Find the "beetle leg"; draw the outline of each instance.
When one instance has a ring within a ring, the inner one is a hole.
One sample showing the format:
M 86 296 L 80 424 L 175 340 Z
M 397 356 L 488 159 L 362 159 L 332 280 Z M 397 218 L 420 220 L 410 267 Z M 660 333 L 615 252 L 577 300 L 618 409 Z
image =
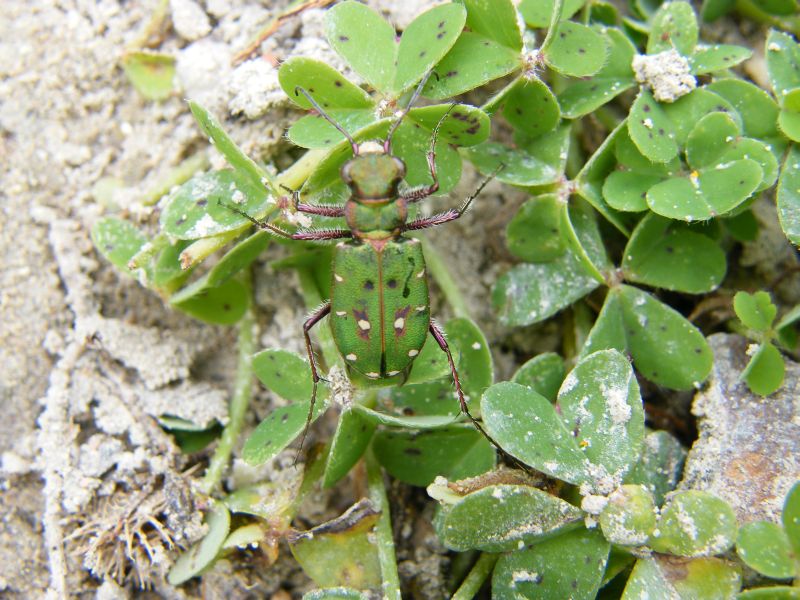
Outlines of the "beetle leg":
M 438 137 L 440 126 L 447 117 L 452 109 L 458 104 L 454 102 L 438 121 L 432 133 L 431 144 L 426 156 L 430 175 L 433 181 L 430 185 L 411 190 L 401 195 L 402 199 L 409 203 L 413 203 L 418 202 L 436 193 L 440 186 L 436 170 L 435 159 L 435 145 Z
M 429 329 L 434 338 L 447 357 L 460 405 L 461 412 L 467 416 L 475 427 L 502 455 L 507 457 L 519 468 L 527 472 L 531 472 L 529 467 L 528 467 L 502 449 L 498 443 L 487 433 L 481 424 L 469 411 L 461 386 L 459 377 L 448 345 L 443 332 L 435 322 L 431 320 Z
M 306 422 L 302 433 L 299 451 L 295 458 L 295 464 L 302 448 L 312 420 L 316 399 L 318 383 L 321 378 L 318 373 L 310 337 L 310 330 L 321 320 L 330 313 L 332 302 L 328 301 L 312 313 L 304 323 L 303 327 L 306 349 L 312 373 L 313 389 Z
M 320 205 L 300 202 L 300 194 L 299 190 L 294 190 L 282 184 L 281 185 L 282 188 L 291 194 L 292 202 L 292 208 L 297 211 L 304 213 L 328 217 L 344 217 L 344 207 L 331 205 Z
M 225 203 L 220 203 L 220 205 L 248 219 L 252 224 L 261 229 L 265 229 L 278 236 L 283 238 L 295 240 L 318 241 L 352 237 L 352 232 L 349 230 L 341 230 L 337 229 L 327 230 L 300 230 L 294 233 L 289 232 L 266 221 L 260 221 L 238 208 Z
M 460 218 L 469 208 L 472 202 L 480 193 L 483 189 L 495 176 L 496 172 L 490 175 L 483 180 L 478 187 L 462 204 L 458 209 L 450 209 L 445 212 L 426 217 L 419 218 L 405 225 L 404 230 L 416 230 L 423 229 L 439 225 Z
M 431 320 L 429 329 L 442 351 L 446 354 L 450 368 L 459 402 L 461 411 L 467 416 L 481 433 L 494 443 L 488 435 L 483 429 L 481 425 L 470 413 L 462 390 L 460 380 L 448 345 L 443 332 L 435 322 Z

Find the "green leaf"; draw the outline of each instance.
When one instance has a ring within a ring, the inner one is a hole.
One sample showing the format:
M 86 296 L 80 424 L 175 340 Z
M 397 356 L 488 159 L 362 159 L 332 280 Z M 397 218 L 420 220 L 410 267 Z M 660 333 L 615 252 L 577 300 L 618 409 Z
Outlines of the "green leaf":
M 639 461 L 627 475 L 625 482 L 644 485 L 653 495 L 656 505 L 661 507 L 667 494 L 675 489 L 681 477 L 687 452 L 676 438 L 666 431 L 653 431 L 646 435 L 642 448 L 642 452 Z
M 257 189 L 261 192 L 261 188 L 266 187 L 270 194 L 277 198 L 280 194 L 269 173 L 245 154 L 226 133 L 215 118 L 202 106 L 190 100 L 188 104 L 193 115 L 204 135 L 208 136 L 213 145 L 225 158 L 235 171 L 249 180 L 252 188 Z
M 170 304 L 193 317 L 212 324 L 228 325 L 236 323 L 243 315 L 249 305 L 250 292 L 249 287 L 237 279 L 230 279 L 215 287 L 198 286 L 197 290 L 193 285 L 187 287 L 170 297 Z
M 793 577 L 797 571 L 790 542 L 786 534 L 780 525 L 765 521 L 756 521 L 744 525 L 740 528 L 736 544 L 736 552 L 746 565 L 767 577 L 778 579 L 784 579 Z
M 134 272 L 130 270 L 128 263 L 147 242 L 147 238 L 140 232 L 138 228 L 128 221 L 114 217 L 105 217 L 96 221 L 91 231 L 92 241 L 99 252 L 110 262 L 123 272 L 134 277 Z
M 344 477 L 362 456 L 372 437 L 376 426 L 374 422 L 365 417 L 362 413 L 347 408 L 342 411 L 326 462 L 322 485 L 327 488 L 331 487 Z
M 694 171 L 685 176 L 670 178 L 655 185 L 647 191 L 647 202 L 653 212 L 669 218 L 688 221 L 705 220 L 728 213 L 745 201 L 758 187 L 763 177 L 763 171 L 757 162 L 748 158 L 729 162 L 699 171 Z
M 690 132 L 701 119 L 709 113 L 722 112 L 729 114 L 741 128 L 741 118 L 735 108 L 724 98 L 704 88 L 697 88 L 689 93 L 679 98 L 674 102 L 660 105 L 671 125 L 674 133 L 674 141 L 681 147 L 685 146 Z
M 702 19 L 706 22 L 712 22 L 729 12 L 734 7 L 736 0 L 703 0 L 701 15 Z
M 748 59 L 752 56 L 752 50 L 740 46 L 724 44 L 719 44 L 715 45 L 705 45 L 697 47 L 694 52 L 689 58 L 692 74 L 699 75 L 719 71 L 731 68 Z
M 665 163 L 676 157 L 678 153 L 678 146 L 676 142 L 672 123 L 660 106 L 653 98 L 650 92 L 642 87 L 632 106 L 627 120 L 629 135 L 641 153 L 652 162 Z
M 622 121 L 603 142 L 586 163 L 575 178 L 577 193 L 583 198 L 622 233 L 628 236 L 629 230 L 620 213 L 610 207 L 603 198 L 602 187 L 609 174 L 617 168 L 617 161 L 614 152 L 617 141 L 621 136 L 627 136 L 627 121 Z
M 506 97 L 503 114 L 510 124 L 517 129 L 532 137 L 537 137 L 554 129 L 559 124 L 561 117 L 558 102 L 546 84 L 537 78 L 527 79 L 521 78 L 515 87 Z
M 664 179 L 660 176 L 630 171 L 615 171 L 608 176 L 603 184 L 602 195 L 608 205 L 617 210 L 625 212 L 641 212 L 648 209 L 646 197 L 648 190 Z
M 423 126 L 427 131 L 432 132 L 439 125 L 438 135 L 440 140 L 460 146 L 472 146 L 485 141 L 489 137 L 491 126 L 489 117 L 481 108 L 459 103 L 454 106 L 450 104 L 441 104 L 416 108 L 409 112 L 408 119 Z M 447 118 L 441 118 L 447 113 Z
M 800 105 L 800 89 L 796 89 L 785 96 L 786 104 L 791 99 L 794 104 L 791 109 L 784 107 L 779 114 L 778 121 L 778 127 L 783 134 L 791 140 L 796 142 L 800 141 Z
M 604 468 L 608 474 L 620 479 L 638 460 L 644 435 L 644 412 L 638 385 L 629 361 L 618 351 L 611 349 L 596 352 L 581 359 L 564 381 L 558 395 L 557 408 L 566 429 L 571 432 L 589 461 Z
M 601 584 L 610 548 L 609 544 L 598 531 L 591 531 L 581 528 L 538 543 L 529 548 L 519 550 L 502 556 L 497 563 L 492 578 L 492 597 L 500 599 L 586 599 L 595 598 Z
M 570 141 L 570 127 L 565 125 L 533 139 L 520 132 L 515 136 L 516 148 L 511 148 L 490 143 L 482 146 L 485 151 L 476 148 L 463 151 L 465 155 L 484 175 L 494 174 L 498 180 L 512 185 L 535 186 L 546 185 L 559 182 L 564 176 Z
M 467 9 L 467 26 L 469 30 L 492 40 L 517 52 L 522 50 L 522 37 L 517 20 L 517 15 L 515 7 L 511 0 L 462 0 Z
M 270 199 L 265 190 L 256 186 L 238 171 L 224 170 L 210 172 L 192 178 L 171 194 L 161 215 L 160 222 L 163 232 L 176 239 L 192 240 L 209 237 L 239 229 L 249 225 L 249 221 L 243 216 L 231 210 L 228 206 L 233 206 L 249 215 L 254 216 L 261 214 L 269 203 Z
M 484 393 L 481 403 L 481 411 L 485 428 L 489 434 L 505 451 L 527 464 L 555 478 L 575 484 L 592 481 L 591 466 L 585 455 L 579 448 L 576 440 L 548 400 L 530 388 L 510 382 L 502 382 L 492 386 Z
M 324 109 L 373 109 L 374 101 L 367 92 L 342 76 L 340 72 L 323 62 L 307 57 L 291 57 L 281 64 L 278 75 L 280 85 L 290 100 L 302 108 L 311 109 L 312 105 L 304 95 L 295 92 L 297 87 L 303 87 Z
M 588 26 L 569 21 L 558 23 L 551 43 L 544 51 L 544 59 L 548 66 L 560 73 L 576 77 L 586 77 L 599 72 L 605 63 L 608 50 L 605 38 L 599 33 Z
M 391 91 L 394 82 L 397 45 L 395 41 L 396 33 L 393 27 L 371 8 L 354 1 L 346 1 L 336 5 L 326 13 L 326 34 L 331 45 L 356 73 L 360 75 L 376 89 L 383 92 Z
M 633 359 L 636 369 L 649 380 L 672 389 L 691 389 L 706 378 L 710 372 L 713 361 L 711 350 L 701 332 L 676 311 L 643 291 L 624 285 L 611 290 L 609 294 L 618 298 L 629 351 Z
M 139 51 L 133 51 L 124 53 L 122 60 L 122 67 L 130 82 L 143 97 L 149 100 L 163 100 L 171 96 L 174 88 L 175 66 L 175 58 L 168 54 Z
M 688 164 L 694 169 L 699 169 L 720 163 L 721 158 L 731 146 L 733 142 L 738 136 L 740 132 L 738 124 L 728 114 L 721 112 L 714 112 L 706 115 L 697 122 L 688 136 L 686 146 L 686 156 Z
M 309 410 L 308 401 L 305 403 L 288 405 L 275 409 L 259 424 L 245 443 L 242 450 L 242 456 L 246 463 L 253 466 L 261 465 L 272 459 L 289 445 L 305 428 Z M 320 389 L 312 418 L 312 422 L 322 414 L 327 406 Z
M 800 555 L 800 480 L 792 486 L 785 499 L 781 517 L 783 527 L 793 548 L 795 556 Z
M 635 229 L 623 254 L 622 269 L 626 280 L 661 288 L 689 293 L 702 293 L 712 291 L 722 282 L 726 271 L 726 255 L 715 241 L 706 236 L 691 230 L 686 226 L 651 213 L 644 218 Z
M 411 485 L 424 487 L 432 483 L 438 475 L 454 481 L 479 475 L 493 468 L 496 460 L 494 448 L 483 435 L 470 424 L 465 426 L 454 426 L 443 429 L 420 431 L 384 430 L 377 433 L 373 443 L 373 449 L 378 460 L 390 475 L 403 482 Z
M 737 524 L 736 517 L 731 507 L 724 501 L 706 492 L 694 490 L 685 490 L 671 493 L 661 511 L 657 528 L 650 540 L 650 547 L 659 552 L 688 557 L 707 556 L 723 553 L 732 547 L 737 537 Z
M 294 122 L 287 132 L 287 136 L 292 143 L 303 148 L 320 148 L 331 147 L 346 138 L 332 124 L 319 114 L 305 116 Z M 329 116 L 351 135 L 376 121 L 376 115 L 373 108 L 366 109 L 335 109 L 328 111 Z
M 368 500 L 363 500 L 339 517 L 305 532 L 290 532 L 289 543 L 292 553 L 307 575 L 320 587 L 337 587 L 346 586 L 358 589 L 368 589 L 380 586 L 381 580 L 377 545 L 373 541 L 373 528 L 380 515 Z
M 741 575 L 738 570 L 730 561 L 714 558 L 697 558 L 689 560 L 666 556 L 655 556 L 651 558 L 639 559 L 633 569 L 622 596 L 622 600 L 637 600 L 644 597 L 650 600 L 727 600 L 734 597 L 741 586 Z
M 706 89 L 723 98 L 736 109 L 742 121 L 744 135 L 759 139 L 777 136 L 776 123 L 778 112 L 778 106 L 768 93 L 759 87 L 747 81 L 736 79 L 720 79 L 709 84 Z
M 171 568 L 167 577 L 168 582 L 174 586 L 179 585 L 198 575 L 204 569 L 213 563 L 227 537 L 230 530 L 230 514 L 224 503 L 216 502 L 205 516 L 205 522 L 208 528 L 206 535 L 186 552 L 180 555 Z
M 503 484 L 489 486 L 466 495 L 450 506 L 444 505 L 434 521 L 434 526 L 441 542 L 449 549 L 457 551 L 476 549 L 492 552 L 508 551 L 577 527 L 582 519 L 582 512 L 566 502 L 541 490 L 529 486 Z
M 545 194 L 527 200 L 508 224 L 506 229 L 507 245 L 510 252 L 517 257 L 528 262 L 545 262 L 550 261 L 562 255 L 566 249 L 566 244 L 561 232 L 561 225 L 562 203 L 557 194 Z
M 353 409 L 361 413 L 365 417 L 372 422 L 386 426 L 413 429 L 438 429 L 455 424 L 458 418 L 451 415 L 432 415 L 410 416 L 400 416 L 383 413 L 358 405 L 354 405 Z M 457 400 L 452 400 L 458 405 Z
M 442 351 L 438 344 L 432 335 L 428 334 L 426 341 L 418 356 L 414 360 L 412 364 L 411 370 L 405 383 L 410 384 L 420 383 L 438 379 L 451 375 L 451 371 L 449 365 L 446 354 Z M 454 360 L 458 367 L 458 356 L 454 354 Z
M 800 64 L 800 47 L 788 33 L 771 30 L 767 36 L 766 45 L 766 55 L 767 69 L 774 94 L 778 100 L 778 104 L 782 106 L 786 93 L 800 86 L 800 72 L 797 71 Z
M 631 64 L 635 53 L 635 47 L 627 37 L 620 31 L 616 29 L 606 29 L 601 32 L 605 37 L 608 50 L 607 60 L 603 66 L 591 79 L 574 81 L 558 94 L 558 101 L 564 118 L 574 119 L 589 114 L 615 97 L 635 85 Z
M 285 400 L 295 403 L 306 403 L 311 399 L 313 384 L 310 366 L 308 362 L 293 352 L 279 349 L 267 349 L 254 354 L 252 364 L 254 373 L 263 385 Z
M 280 482 L 270 481 L 238 488 L 224 499 L 224 503 L 232 513 L 251 515 L 267 520 L 271 520 L 277 525 L 282 520 L 287 526 L 292 517 L 292 504 L 296 501 L 303 474 L 300 470 Z
M 683 56 L 690 56 L 693 52 L 697 43 L 698 35 L 698 29 L 695 14 L 689 2 L 679 1 L 673 1 L 662 5 L 651 20 L 651 27 L 647 47 L 647 54 L 655 54 L 675 47 Z
M 783 383 L 785 371 L 784 359 L 779 350 L 772 343 L 766 342 L 760 345 L 742 373 L 742 378 L 753 393 L 763 396 L 767 396 L 778 390 Z
M 464 28 L 465 20 L 470 18 L 471 12 L 467 12 L 460 4 L 453 3 L 436 6 L 416 17 L 407 27 L 403 33 L 397 51 L 397 63 L 393 89 L 397 94 L 415 84 L 439 62 L 453 46 Z
M 208 273 L 172 295 L 169 300 L 171 304 L 206 321 L 226 323 L 233 323 L 239 319 L 248 305 L 249 294 L 245 291 L 241 297 L 236 296 L 244 285 L 238 281 L 229 283 L 234 275 L 251 264 L 264 250 L 270 242 L 270 235 L 264 231 L 258 231 L 231 248 Z M 221 286 L 228 286 L 217 290 Z
M 546 319 L 598 287 L 599 283 L 588 273 L 585 266 L 570 249 L 557 259 L 547 263 L 517 265 L 497 280 L 492 293 L 493 305 L 499 314 L 501 322 L 507 325 L 526 325 Z M 579 241 L 588 254 L 593 264 L 606 268 L 608 260 L 604 253 L 602 241 L 592 216 L 583 211 L 573 212 L 573 225 Z
M 261 230 L 253 234 L 237 244 L 222 257 L 209 272 L 189 285 L 174 293 L 170 298 L 170 303 L 180 306 L 197 305 L 202 307 L 208 297 L 209 291 L 226 283 L 237 273 L 251 264 L 266 247 L 270 241 L 270 235 L 265 231 Z M 232 285 L 230 293 L 222 292 L 216 293 L 216 297 L 223 299 L 234 295 L 241 285 Z M 234 298 L 234 304 L 238 306 L 248 306 L 245 296 L 241 298 Z M 164 278 L 166 274 L 161 273 L 160 279 L 158 271 L 154 277 L 154 283 Z M 173 260 L 176 264 L 172 269 L 180 269 L 180 264 Z M 234 317 L 224 317 L 227 322 Z
M 544 28 L 550 25 L 555 2 L 553 0 L 523 0 L 518 4 L 518 9 L 527 25 L 532 28 Z M 570 18 L 581 9 L 586 0 L 564 0 L 561 12 L 560 19 L 565 20 Z
M 614 544 L 625 546 L 640 546 L 645 544 L 656 526 L 657 509 L 651 492 L 643 485 L 622 485 L 609 495 L 608 502 L 599 515 L 599 522 L 606 540 Z
M 473 32 L 463 32 L 449 52 L 438 64 L 434 72 L 436 74 L 428 80 L 423 92 L 426 97 L 437 99 L 451 98 L 481 86 L 488 82 L 507 75 L 521 66 L 519 53 L 488 38 Z
M 762 171 L 762 178 L 755 191 L 757 192 L 762 191 L 772 186 L 775 182 L 777 178 L 779 170 L 778 162 L 770 146 L 758 140 L 742 137 L 738 137 L 720 159 L 725 162 L 743 159 L 750 159 L 756 162 L 760 167 Z
M 566 373 L 564 361 L 557 353 L 548 352 L 539 355 L 529 360 L 520 367 L 511 379 L 512 382 L 529 387 L 534 391 L 554 403 Z
M 800 245 L 800 147 L 793 145 L 788 153 L 782 168 L 777 190 L 777 207 L 780 224 L 787 238 L 795 245 Z
M 613 148 L 619 166 L 638 174 L 659 176 L 661 178 L 677 173 L 683 168 L 682 162 L 678 156 L 665 163 L 655 163 L 641 153 L 631 138 L 627 127 L 624 127 L 615 138 Z
M 461 385 L 468 402 L 473 398 L 479 398 L 485 389 L 493 383 L 494 375 L 493 361 L 488 343 L 483 333 L 475 323 L 467 318 L 456 318 L 447 322 L 445 330 L 452 352 L 457 358 L 458 369 Z
M 777 308 L 772 302 L 769 293 L 761 291 L 752 294 L 742 291 L 735 293 L 733 304 L 736 314 L 745 326 L 755 331 L 762 332 L 766 332 L 772 325 L 777 314 Z

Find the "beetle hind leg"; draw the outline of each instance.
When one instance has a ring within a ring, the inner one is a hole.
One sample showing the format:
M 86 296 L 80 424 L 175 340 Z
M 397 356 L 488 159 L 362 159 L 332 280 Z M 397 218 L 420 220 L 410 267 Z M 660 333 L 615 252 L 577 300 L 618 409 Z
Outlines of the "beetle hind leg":
M 330 313 L 331 307 L 331 302 L 327 301 L 310 315 L 304 323 L 303 328 L 304 335 L 307 354 L 312 374 L 313 388 L 305 425 L 301 437 L 300 446 L 294 462 L 296 464 L 303 447 L 307 434 L 311 424 L 317 395 L 318 383 L 322 378 L 318 373 L 310 337 L 310 330 L 321 320 Z
M 435 322 L 431 321 L 429 330 L 441 349 L 447 357 L 460 405 L 461 412 L 469 418 L 475 428 L 499 451 L 501 455 L 505 456 L 517 467 L 527 472 L 531 472 L 531 469 L 509 454 L 504 450 L 500 446 L 486 431 L 482 425 L 470 412 L 465 399 L 458 374 L 448 345 L 443 332 Z

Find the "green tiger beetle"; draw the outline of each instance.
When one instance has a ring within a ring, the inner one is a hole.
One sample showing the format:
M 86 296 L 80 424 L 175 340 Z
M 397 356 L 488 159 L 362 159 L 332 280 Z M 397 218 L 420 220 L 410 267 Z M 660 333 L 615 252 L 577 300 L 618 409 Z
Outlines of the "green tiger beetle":
M 292 191 L 292 207 L 299 212 L 325 217 L 345 217 L 348 229 L 286 231 L 268 222 L 260 222 L 237 210 L 259 227 L 287 239 L 318 241 L 346 239 L 336 245 L 333 257 L 331 298 L 310 314 L 302 327 L 313 380 L 313 391 L 306 429 L 310 422 L 320 379 L 310 339 L 311 329 L 329 314 L 334 342 L 342 356 L 351 379 L 388 385 L 404 383 L 415 357 L 419 355 L 429 332 L 447 357 L 461 410 L 488 439 L 492 441 L 469 411 L 454 362 L 443 331 L 431 317 L 425 261 L 420 242 L 405 233 L 437 226 L 461 217 L 491 178 L 487 177 L 459 208 L 408 221 L 408 207 L 434 194 L 439 188 L 435 162 L 435 145 L 440 126 L 456 104 L 452 105 L 435 126 L 426 157 L 432 184 L 401 192 L 399 186 L 406 173 L 406 164 L 391 152 L 392 136 L 420 94 L 426 81 L 425 77 L 391 127 L 384 141 L 356 142 L 348 132 L 325 112 L 307 91 L 299 87 L 294 90 L 296 95 L 303 94 L 317 112 L 339 131 L 350 143 L 354 155 L 341 166 L 341 177 L 352 193 L 343 206 L 300 203 L 298 191 Z

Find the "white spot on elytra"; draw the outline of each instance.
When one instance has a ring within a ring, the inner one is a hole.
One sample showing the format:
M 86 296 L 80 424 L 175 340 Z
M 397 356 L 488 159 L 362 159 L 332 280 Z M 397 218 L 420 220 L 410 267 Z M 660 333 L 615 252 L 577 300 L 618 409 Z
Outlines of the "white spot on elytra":
M 362 319 L 358 321 L 358 326 L 363 330 L 368 330 L 372 327 L 369 321 Z
M 425 269 L 422 269 L 421 271 L 416 274 L 416 278 L 422 278 L 425 274 Z
M 400 330 L 404 329 L 405 323 L 405 319 L 401 317 L 402 318 L 397 318 L 394 323 L 394 328 Z
M 394 370 L 396 371 L 388 371 L 387 374 L 389 376 L 394 376 L 400 373 L 399 372 L 399 371 Z
M 338 282 L 343 282 L 344 280 L 340 275 L 336 274 L 334 274 L 334 279 Z
M 480 350 L 481 348 L 481 344 L 478 342 L 474 342 L 471 347 L 475 350 Z
M 376 379 L 380 377 L 380 374 L 376 372 L 368 372 L 370 373 L 366 373 L 366 376 L 373 379 Z
M 345 356 L 346 359 L 350 361 L 353 361 L 357 360 L 357 355 L 353 353 L 350 353 Z
M 421 306 L 417 306 L 415 310 L 418 312 L 424 312 L 427 308 L 427 306 L 423 305 L 419 305 Z
M 342 317 L 342 316 L 346 316 L 346 311 L 336 311 L 335 315 Z
M 408 351 L 408 356 L 410 357 L 414 357 L 418 355 L 419 353 L 419 351 L 415 349 L 412 349 Z

